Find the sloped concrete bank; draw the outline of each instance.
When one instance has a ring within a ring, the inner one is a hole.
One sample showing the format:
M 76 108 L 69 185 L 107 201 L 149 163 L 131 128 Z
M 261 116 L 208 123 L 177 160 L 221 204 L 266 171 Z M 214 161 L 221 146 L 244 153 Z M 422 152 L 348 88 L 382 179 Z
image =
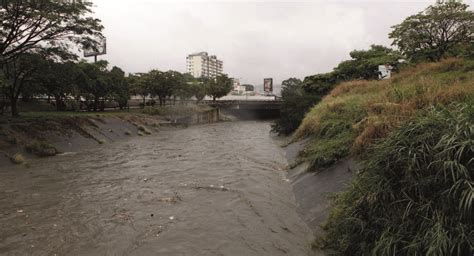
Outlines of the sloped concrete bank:
M 219 122 L 219 112 L 216 108 L 179 116 L 171 116 L 149 115 L 138 113 L 127 113 L 87 115 L 50 117 L 44 118 L 4 120 L 0 125 L 0 166 L 10 165 L 13 161 L 18 164 L 27 164 L 29 159 L 79 151 L 86 148 L 93 148 L 105 144 L 138 136 L 147 136 L 165 129 L 174 129 L 191 125 Z
M 304 140 L 290 144 L 285 148 L 287 160 L 289 164 L 292 168 L 288 170 L 288 178 L 291 180 L 298 207 L 298 212 L 302 218 L 312 230 L 316 237 L 322 235 L 324 231 L 321 227 L 326 220 L 329 214 L 331 203 L 331 195 L 341 191 L 348 185 L 360 167 L 358 163 L 352 158 L 345 159 L 322 171 L 316 172 L 308 172 L 308 163 L 298 163 L 298 156 L 308 142 Z

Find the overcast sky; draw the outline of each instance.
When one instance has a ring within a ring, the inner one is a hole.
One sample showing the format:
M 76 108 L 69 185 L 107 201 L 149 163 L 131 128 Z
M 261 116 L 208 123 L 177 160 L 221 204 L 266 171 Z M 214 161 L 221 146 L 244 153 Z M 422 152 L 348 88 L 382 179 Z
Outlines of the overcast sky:
M 152 69 L 186 71 L 186 55 L 204 50 L 224 61 L 224 72 L 233 77 L 240 78 L 243 83 L 262 84 L 265 77 L 273 77 L 276 84 L 289 77 L 303 78 L 308 75 L 330 71 L 341 61 L 349 58 L 349 52 L 354 49 L 366 49 L 372 44 L 391 45 L 388 35 L 391 26 L 399 23 L 407 16 L 419 12 L 436 0 L 390 1 L 382 0 L 360 1 L 341 0 L 337 1 L 270 1 L 258 0 L 254 1 L 148 0 L 94 0 L 96 16 L 102 20 L 108 44 L 108 54 L 104 57 L 113 65 L 121 66 L 126 72 L 144 72 Z M 471 0 L 465 2 L 472 4 Z

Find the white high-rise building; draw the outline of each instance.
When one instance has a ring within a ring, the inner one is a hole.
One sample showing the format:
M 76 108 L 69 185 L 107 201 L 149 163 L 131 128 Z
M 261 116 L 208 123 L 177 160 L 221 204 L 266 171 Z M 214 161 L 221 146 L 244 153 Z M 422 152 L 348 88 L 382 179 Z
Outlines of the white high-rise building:
M 215 55 L 209 56 L 207 52 L 201 52 L 197 53 L 188 55 L 186 59 L 187 65 L 187 72 L 190 73 L 193 77 L 198 78 L 204 77 L 205 78 L 215 78 L 223 73 L 223 63 L 220 59 L 219 61 Z

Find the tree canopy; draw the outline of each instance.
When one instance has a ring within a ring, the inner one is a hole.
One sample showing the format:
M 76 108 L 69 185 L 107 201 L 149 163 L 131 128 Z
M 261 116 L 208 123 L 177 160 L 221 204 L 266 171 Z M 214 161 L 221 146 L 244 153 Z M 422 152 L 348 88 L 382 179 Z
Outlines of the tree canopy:
M 349 53 L 351 58 L 352 59 L 341 62 L 334 70 L 337 76 L 337 79 L 342 81 L 354 79 L 378 79 L 378 65 L 390 65 L 397 69 L 399 62 L 403 57 L 399 52 L 387 47 L 379 45 L 371 45 L 369 50 L 355 50 Z
M 469 10 L 466 4 L 456 1 L 447 1 L 449 2 L 440 3 L 430 6 L 423 11 L 415 15 L 410 16 L 401 23 L 394 26 L 392 31 L 389 36 L 393 41 L 393 45 L 397 46 L 404 55 L 415 61 L 422 60 L 438 61 L 442 58 L 448 56 L 458 56 L 463 52 L 462 48 L 473 49 L 474 39 L 474 12 Z
M 205 88 L 206 94 L 212 97 L 214 101 L 218 98 L 225 96 L 232 90 L 233 86 L 232 79 L 228 78 L 228 76 L 226 75 L 221 75 L 214 79 L 210 79 L 205 82 Z
M 79 46 L 91 48 L 96 47 L 97 41 L 101 36 L 101 32 L 103 28 L 99 20 L 90 16 L 92 3 L 88 1 L 64 1 L 42 0 L 35 1 L 21 0 L 3 1 L 0 7 L 0 20 L 2 20 L 0 27 L 0 65 L 4 64 L 13 60 L 23 53 L 30 52 L 43 51 L 54 57 L 64 59 L 72 59 L 77 56 L 72 50 L 75 46 Z

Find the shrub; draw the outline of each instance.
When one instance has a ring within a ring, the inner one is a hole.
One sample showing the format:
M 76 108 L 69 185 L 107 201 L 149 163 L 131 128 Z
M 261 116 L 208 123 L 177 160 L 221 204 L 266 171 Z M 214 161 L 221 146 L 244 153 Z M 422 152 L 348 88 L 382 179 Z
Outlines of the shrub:
M 25 148 L 27 152 L 31 153 L 40 157 L 44 157 L 53 156 L 57 154 L 58 152 L 56 148 L 50 144 L 44 141 L 37 140 L 33 140 L 33 142 L 27 145 Z
M 144 134 L 150 135 L 153 133 L 145 127 L 146 126 L 141 125 L 137 127 L 139 131 L 143 133 Z
M 455 105 L 447 109 L 431 109 L 411 120 L 371 148 L 365 156 L 365 167 L 347 191 L 336 196 L 330 217 L 325 226 L 328 234 L 317 242 L 320 247 L 333 250 L 342 255 L 472 255 L 474 248 L 474 211 L 473 207 L 474 195 L 474 114 L 472 106 Z
M 13 156 L 9 156 L 10 161 L 15 164 L 21 164 L 25 163 L 26 159 L 25 158 L 22 154 L 18 153 L 14 154 Z
M 286 135 L 290 134 L 297 129 L 301 122 L 305 118 L 305 113 L 313 107 L 321 98 L 315 95 L 305 95 L 295 94 L 293 95 L 284 97 L 280 112 L 280 117 L 272 126 L 272 130 L 281 134 Z

